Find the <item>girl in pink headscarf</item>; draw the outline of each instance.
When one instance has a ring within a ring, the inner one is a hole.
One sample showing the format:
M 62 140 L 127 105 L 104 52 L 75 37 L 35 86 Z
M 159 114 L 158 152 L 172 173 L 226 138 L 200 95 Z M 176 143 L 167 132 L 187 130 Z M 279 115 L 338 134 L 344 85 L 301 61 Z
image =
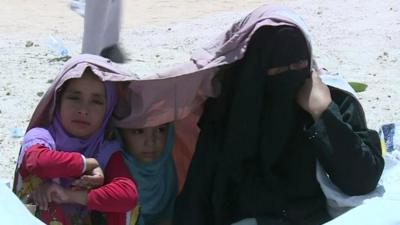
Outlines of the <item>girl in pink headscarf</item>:
M 119 144 L 116 140 L 108 140 L 105 135 L 113 110 L 117 102 L 117 88 L 116 83 L 110 81 L 120 81 L 126 78 L 126 74 L 105 58 L 89 55 L 81 55 L 69 61 L 41 101 L 34 113 L 23 142 L 19 157 L 16 178 L 16 192 L 24 201 L 36 204 L 38 208 L 36 215 L 47 224 L 60 224 L 67 225 L 92 224 L 90 217 L 91 211 L 98 211 L 104 214 L 109 225 L 125 224 L 127 212 L 135 208 L 137 201 L 137 187 L 130 174 L 129 169 L 125 166 Z

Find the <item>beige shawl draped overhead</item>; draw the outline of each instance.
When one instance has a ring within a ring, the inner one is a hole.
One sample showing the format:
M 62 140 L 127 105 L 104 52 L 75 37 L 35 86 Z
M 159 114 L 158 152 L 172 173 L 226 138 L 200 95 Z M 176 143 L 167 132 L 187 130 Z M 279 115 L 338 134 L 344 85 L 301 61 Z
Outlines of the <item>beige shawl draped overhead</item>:
M 218 95 L 218 84 L 213 83 L 213 76 L 220 70 L 221 66 L 233 63 L 243 57 L 252 34 L 260 27 L 265 26 L 275 26 L 286 25 L 298 27 L 304 34 L 307 40 L 311 53 L 311 46 L 309 36 L 305 25 L 302 19 L 293 11 L 285 7 L 273 5 L 263 5 L 250 13 L 246 17 L 232 25 L 228 30 L 207 46 L 197 51 L 188 62 L 182 64 L 163 72 L 146 75 L 146 80 L 141 80 L 138 78 L 133 79 L 129 86 L 129 93 L 127 93 L 125 101 L 129 101 L 132 107 L 128 112 L 127 109 L 118 111 L 119 117 L 115 121 L 118 127 L 144 127 L 153 126 L 176 120 L 182 119 L 186 117 L 194 110 L 198 109 L 207 98 Z M 317 66 L 312 59 L 314 68 Z
M 271 5 L 263 5 L 253 11 L 241 20 L 235 23 L 212 43 L 196 52 L 189 61 L 166 71 L 147 75 L 143 80 L 134 74 L 127 90 L 116 112 L 115 123 L 117 127 L 128 128 L 138 128 L 154 126 L 174 121 L 176 125 L 176 138 L 173 152 L 177 170 L 180 189 L 184 182 L 197 139 L 198 134 L 197 121 L 202 111 L 202 105 L 208 97 L 218 96 L 219 87 L 213 80 L 214 75 L 225 65 L 231 64 L 243 58 L 252 35 L 261 26 L 275 26 L 286 25 L 298 27 L 305 35 L 311 53 L 311 46 L 309 36 L 303 20 L 294 12 L 286 7 Z M 316 65 L 311 56 L 312 66 L 316 69 Z M 129 109 L 124 105 L 130 105 Z

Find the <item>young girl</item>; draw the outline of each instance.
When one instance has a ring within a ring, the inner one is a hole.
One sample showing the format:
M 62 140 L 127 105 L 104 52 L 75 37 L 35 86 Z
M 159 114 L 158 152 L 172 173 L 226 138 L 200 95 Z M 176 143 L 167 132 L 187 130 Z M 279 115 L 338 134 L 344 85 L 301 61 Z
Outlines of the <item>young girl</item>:
M 140 214 L 138 220 L 138 225 L 152 225 L 171 224 L 174 202 L 178 191 L 177 178 L 174 161 L 172 156 L 172 152 L 175 136 L 175 129 L 173 124 L 167 124 L 154 127 L 149 127 L 141 129 L 121 129 L 120 132 L 125 145 L 124 150 L 124 158 L 130 170 L 138 185 L 139 189 Z
M 112 82 L 102 80 L 118 81 L 124 79 L 124 74 L 108 60 L 99 56 L 81 55 L 69 61 L 41 101 L 36 109 L 24 138 L 23 144 L 18 161 L 16 188 L 17 194 L 25 201 L 32 201 L 40 207 L 35 214 L 47 224 L 62 224 L 66 225 L 85 224 L 90 224 L 89 211 L 97 211 L 104 212 L 108 224 L 125 224 L 127 212 L 135 207 L 137 202 L 137 189 L 128 169 L 124 163 L 118 142 L 114 140 L 105 140 L 105 131 L 117 100 L 116 85 Z

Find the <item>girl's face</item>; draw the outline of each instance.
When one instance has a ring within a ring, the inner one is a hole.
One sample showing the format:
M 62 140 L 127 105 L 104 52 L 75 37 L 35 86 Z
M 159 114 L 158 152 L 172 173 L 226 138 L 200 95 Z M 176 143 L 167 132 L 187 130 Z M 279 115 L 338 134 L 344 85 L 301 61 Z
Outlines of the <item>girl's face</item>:
M 94 75 L 86 74 L 79 78 L 69 80 L 61 96 L 60 105 L 60 112 L 61 122 L 65 130 L 72 135 L 81 138 L 87 138 L 100 128 L 104 119 L 106 108 L 106 100 L 105 85 Z
M 166 142 L 168 133 L 168 125 L 160 125 L 162 126 L 151 127 L 139 129 L 121 129 L 122 136 L 126 146 L 127 146 L 129 153 L 138 160 L 145 163 L 150 162 L 154 160 L 161 154 L 165 147 Z

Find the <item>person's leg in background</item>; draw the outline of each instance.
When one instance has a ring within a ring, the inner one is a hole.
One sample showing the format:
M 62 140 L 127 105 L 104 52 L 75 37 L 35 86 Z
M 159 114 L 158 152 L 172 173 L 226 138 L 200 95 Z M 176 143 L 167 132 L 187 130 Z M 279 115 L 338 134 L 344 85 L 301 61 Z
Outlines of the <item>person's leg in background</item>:
M 108 58 L 115 62 L 121 63 L 125 61 L 125 57 L 123 55 L 119 46 L 119 37 L 121 22 L 121 18 L 122 0 L 86 0 L 86 4 L 84 20 L 84 33 L 83 38 L 82 53 L 86 53 L 98 55 Z

